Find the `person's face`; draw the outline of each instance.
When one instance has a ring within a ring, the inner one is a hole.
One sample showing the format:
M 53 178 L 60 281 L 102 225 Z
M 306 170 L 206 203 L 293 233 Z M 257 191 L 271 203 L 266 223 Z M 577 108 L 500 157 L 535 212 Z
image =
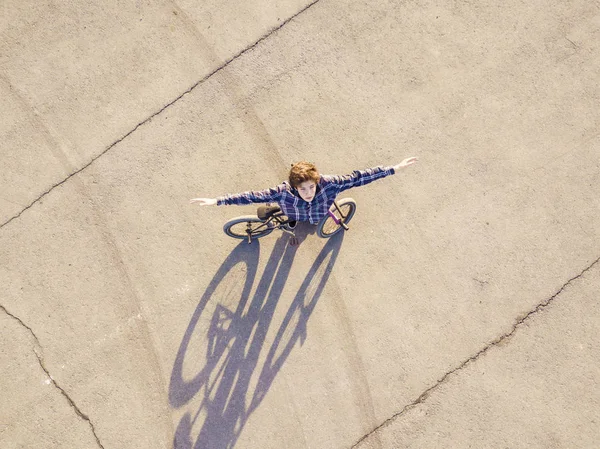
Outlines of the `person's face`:
M 297 188 L 297 189 L 302 199 L 308 202 L 312 201 L 315 195 L 316 191 L 316 183 L 311 180 L 301 183 Z

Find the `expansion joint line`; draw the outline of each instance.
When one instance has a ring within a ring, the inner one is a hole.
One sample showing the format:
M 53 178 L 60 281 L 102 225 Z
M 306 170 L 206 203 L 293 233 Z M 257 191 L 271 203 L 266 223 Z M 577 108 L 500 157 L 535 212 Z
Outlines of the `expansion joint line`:
M 136 125 L 136 126 L 120 138 L 111 144 L 103 151 L 99 154 L 91 159 L 88 163 L 72 173 L 61 181 L 53 185 L 47 190 L 40 195 L 18 213 L 0 225 L 0 229 L 19 217 L 53 190 L 68 181 L 74 176 L 80 173 L 90 166 L 97 160 L 136 131 L 140 127 L 148 123 L 154 118 L 196 89 L 199 85 L 203 84 L 213 76 L 228 66 L 243 55 L 254 49 L 260 43 L 275 33 L 291 21 L 320 1 L 321 0 L 314 0 L 298 12 L 287 19 L 277 26 L 272 28 L 255 42 L 224 62 L 223 64 L 201 79 L 180 95 L 144 120 Z
M 360 444 L 371 436 L 398 419 L 411 409 L 422 403 L 441 385 L 447 381 L 450 376 L 460 371 L 473 362 L 477 361 L 480 357 L 486 353 L 492 348 L 500 344 L 507 339 L 511 338 L 521 326 L 533 316 L 547 307 L 573 282 L 580 278 L 587 272 L 600 262 L 600 257 L 593 262 L 578 275 L 570 279 L 553 295 L 543 301 L 515 322 L 510 331 L 503 334 L 489 343 L 474 355 L 466 359 L 456 367 L 446 373 L 432 386 L 422 392 L 418 398 L 406 406 L 400 411 L 389 418 L 358 440 L 350 449 L 357 448 Z
M 41 345 L 37 336 L 29 326 L 24 323 L 21 319 L 7 310 L 4 306 L 0 305 L 0 309 L 17 322 L 28 331 L 34 340 L 35 343 L 34 348 L 34 352 L 38 360 L 40 366 L 52 384 L 61 394 L 67 401 L 79 417 L 86 422 L 90 427 L 98 446 L 102 449 L 104 448 L 100 441 L 95 428 L 88 415 L 82 412 L 69 395 L 54 379 L 45 365 Z

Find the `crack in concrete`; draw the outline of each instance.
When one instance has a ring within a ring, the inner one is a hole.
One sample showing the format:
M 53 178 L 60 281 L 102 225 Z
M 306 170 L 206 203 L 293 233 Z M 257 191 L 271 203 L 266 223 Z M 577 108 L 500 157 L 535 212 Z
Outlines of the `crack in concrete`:
M 570 279 L 553 295 L 549 298 L 543 301 L 515 322 L 510 331 L 506 332 L 489 343 L 482 349 L 472 356 L 465 360 L 456 367 L 446 373 L 432 386 L 427 389 L 415 400 L 406 406 L 400 411 L 389 418 L 359 439 L 350 449 L 356 448 L 367 439 L 402 416 L 409 410 L 424 402 L 438 387 L 447 381 L 450 376 L 460 371 L 468 365 L 476 361 L 490 349 L 500 344 L 507 339 L 511 338 L 515 334 L 519 327 L 534 315 L 550 305 L 553 300 L 558 296 L 573 282 L 580 278 L 587 272 L 600 262 L 600 258 L 598 258 L 580 273 L 576 276 Z
M 227 60 L 220 66 L 207 75 L 173 100 L 135 126 L 135 127 L 120 138 L 111 144 L 103 151 L 92 159 L 86 164 L 66 177 L 65 179 L 53 185 L 34 200 L 17 214 L 10 218 L 0 225 L 0 229 L 7 225 L 20 216 L 52 191 L 66 182 L 90 166 L 97 160 L 136 131 L 140 127 L 148 123 L 154 118 L 159 115 L 168 108 L 190 93 L 213 76 L 228 66 L 233 62 L 245 54 L 252 50 L 263 41 L 275 33 L 291 21 L 320 1 L 321 0 L 313 0 L 313 1 L 277 26 L 270 29 L 255 42 Z
M 39 339 L 32 329 L 19 318 L 10 312 L 2 305 L 0 305 L 0 309 L 10 317 L 15 320 L 30 333 L 34 340 L 35 344 L 33 351 L 37 357 L 39 365 L 55 388 L 59 390 L 61 394 L 67 401 L 79 417 L 86 422 L 90 427 L 98 446 L 102 449 L 105 449 L 98 436 L 94 425 L 87 414 L 83 413 L 66 391 L 60 386 L 52 376 L 49 371 L 45 366 L 44 359 L 41 353 L 43 352 Z
M 573 46 L 573 48 L 578 50 L 579 48 L 572 40 L 567 37 L 564 38 Z

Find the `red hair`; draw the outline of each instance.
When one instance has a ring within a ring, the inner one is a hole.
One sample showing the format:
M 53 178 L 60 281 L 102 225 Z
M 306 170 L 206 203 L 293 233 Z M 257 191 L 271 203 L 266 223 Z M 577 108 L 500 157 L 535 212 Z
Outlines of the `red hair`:
M 320 179 L 320 175 L 315 165 L 312 163 L 303 161 L 293 164 L 289 174 L 289 181 L 292 187 L 296 188 L 304 182 L 309 181 L 313 181 L 317 185 Z

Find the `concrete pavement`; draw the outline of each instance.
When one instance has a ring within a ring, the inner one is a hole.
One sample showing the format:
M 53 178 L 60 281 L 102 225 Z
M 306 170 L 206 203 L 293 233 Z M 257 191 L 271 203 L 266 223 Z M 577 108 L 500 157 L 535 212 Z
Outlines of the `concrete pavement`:
M 600 246 L 600 136 L 599 131 L 600 3 L 585 1 L 520 3 L 351 2 L 217 3 L 171 2 L 92 5 L 82 2 L 9 2 L 3 5 L 0 29 L 1 152 L 0 241 L 2 408 L 0 438 L 2 448 L 341 448 L 522 447 L 593 448 L 600 435 L 597 424 L 600 372 L 598 291 Z M 301 244 L 293 248 L 278 234 L 251 245 L 230 240 L 220 229 L 228 218 L 254 212 L 252 207 L 192 208 L 189 198 L 268 187 L 283 180 L 292 161 L 313 160 L 324 173 L 342 173 L 379 164 L 393 164 L 416 155 L 421 163 L 383 180 L 349 192 L 359 207 L 348 234 L 325 242 L 308 226 L 300 228 Z

